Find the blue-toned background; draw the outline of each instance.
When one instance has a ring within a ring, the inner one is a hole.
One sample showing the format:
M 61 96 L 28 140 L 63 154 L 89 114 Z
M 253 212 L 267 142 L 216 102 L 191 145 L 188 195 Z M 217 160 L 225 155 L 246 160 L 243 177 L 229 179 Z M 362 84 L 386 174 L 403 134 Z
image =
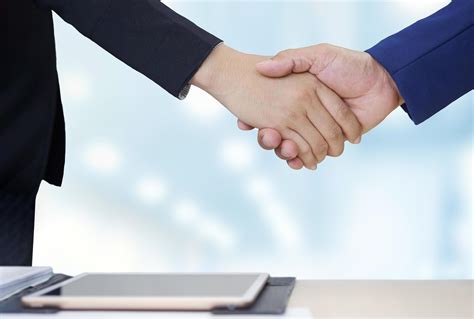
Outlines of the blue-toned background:
M 414 126 L 402 110 L 397 110 L 382 124 L 364 137 L 360 145 L 348 145 L 342 157 L 328 159 L 315 171 L 292 171 L 272 154 L 258 148 L 255 133 L 237 131 L 234 116 L 196 87 L 185 101 L 176 100 L 155 84 L 117 60 L 56 17 L 55 21 L 59 72 L 67 126 L 67 160 L 64 186 L 60 189 L 43 184 L 38 200 L 34 263 L 52 265 L 56 270 L 72 274 L 87 271 L 265 271 L 275 275 L 295 275 L 304 278 L 473 278 L 472 172 L 473 160 L 473 92 L 466 95 L 422 125 Z M 172 8 L 224 40 L 228 45 L 243 51 L 269 55 L 290 47 L 299 47 L 325 42 L 362 50 L 443 6 L 445 2 L 421 1 L 384 2 L 368 1 L 261 1 L 166 1 Z

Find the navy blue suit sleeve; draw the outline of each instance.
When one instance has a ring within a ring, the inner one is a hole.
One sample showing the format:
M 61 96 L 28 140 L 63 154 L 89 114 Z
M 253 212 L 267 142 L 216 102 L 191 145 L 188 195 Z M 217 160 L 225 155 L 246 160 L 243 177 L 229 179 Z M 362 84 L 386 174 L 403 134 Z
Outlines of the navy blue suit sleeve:
M 210 34 L 170 9 L 158 0 L 35 0 L 39 5 L 53 10 L 67 22 L 74 26 L 78 31 L 95 42 L 110 53 L 149 78 L 178 98 L 194 74 L 214 48 L 221 40 Z
M 474 88 L 474 0 L 454 0 L 448 5 L 432 15 L 383 40 L 366 51 L 388 70 L 397 85 L 401 95 L 406 103 L 402 106 L 416 124 L 419 124 Z

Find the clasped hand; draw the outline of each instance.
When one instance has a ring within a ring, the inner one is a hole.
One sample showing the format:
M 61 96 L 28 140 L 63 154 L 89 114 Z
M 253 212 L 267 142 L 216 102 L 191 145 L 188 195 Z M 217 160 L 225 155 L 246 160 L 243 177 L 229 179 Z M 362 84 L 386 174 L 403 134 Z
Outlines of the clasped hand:
M 191 83 L 203 89 L 212 95 L 239 119 L 238 126 L 244 130 L 260 128 L 258 137 L 260 145 L 266 149 L 273 149 L 280 158 L 287 160 L 290 167 L 297 169 L 304 167 L 312 170 L 328 156 L 340 156 L 344 149 L 344 142 L 359 143 L 363 134 L 378 124 L 401 103 L 401 99 L 393 81 L 385 70 L 366 53 L 349 50 L 329 45 L 318 45 L 307 48 L 283 51 L 270 60 L 266 57 L 241 53 L 221 44 L 211 54 L 192 79 Z

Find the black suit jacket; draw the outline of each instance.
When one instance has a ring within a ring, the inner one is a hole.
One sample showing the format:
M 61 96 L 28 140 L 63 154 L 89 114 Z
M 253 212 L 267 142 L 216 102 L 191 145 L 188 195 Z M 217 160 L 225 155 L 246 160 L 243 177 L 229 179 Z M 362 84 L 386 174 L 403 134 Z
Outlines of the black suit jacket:
M 220 40 L 174 12 L 157 0 L 2 0 L 0 6 L 1 49 L 0 70 L 0 192 L 29 193 L 37 189 L 42 179 L 59 186 L 62 182 L 65 148 L 64 122 L 57 75 L 53 27 L 51 9 L 84 35 L 118 58 L 157 83 L 177 98 L 196 71 Z

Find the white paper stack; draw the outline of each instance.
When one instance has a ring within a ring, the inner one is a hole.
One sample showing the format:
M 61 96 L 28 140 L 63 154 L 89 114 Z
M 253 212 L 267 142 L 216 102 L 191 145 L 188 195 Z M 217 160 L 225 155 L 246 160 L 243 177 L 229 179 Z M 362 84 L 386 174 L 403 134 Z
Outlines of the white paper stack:
M 52 275 L 52 269 L 49 267 L 22 267 L 0 266 L 0 301 L 5 299 L 14 294 L 28 287 L 37 285 L 48 280 Z

